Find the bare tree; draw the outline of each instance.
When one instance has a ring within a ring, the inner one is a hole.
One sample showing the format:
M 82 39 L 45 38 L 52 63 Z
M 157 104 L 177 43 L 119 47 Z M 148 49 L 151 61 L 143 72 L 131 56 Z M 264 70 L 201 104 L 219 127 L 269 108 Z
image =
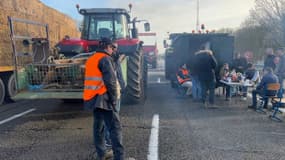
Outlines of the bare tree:
M 256 0 L 255 3 L 255 7 L 251 11 L 250 19 L 253 24 L 256 24 L 265 28 L 267 32 L 267 41 L 264 42 L 266 43 L 269 41 L 274 41 L 277 45 L 281 45 L 284 44 L 285 40 L 284 36 L 285 30 L 285 0 Z

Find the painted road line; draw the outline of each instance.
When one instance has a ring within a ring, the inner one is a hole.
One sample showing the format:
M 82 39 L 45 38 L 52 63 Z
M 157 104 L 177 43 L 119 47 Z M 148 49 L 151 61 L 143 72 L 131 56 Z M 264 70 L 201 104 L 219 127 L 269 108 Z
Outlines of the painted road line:
M 159 137 L 158 139 L 159 135 L 159 115 L 157 114 L 156 113 L 153 117 L 152 123 L 151 136 L 150 134 L 149 145 L 149 149 L 148 153 L 147 160 L 158 160 L 159 156 L 158 158 L 158 146 L 159 148 L 158 144 L 160 143 L 158 143 Z
M 37 109 L 34 108 L 30 109 L 26 111 L 15 115 L 11 117 L 4 120 L 0 121 L 0 125 L 1 125 L 15 119 L 25 115 L 32 112 L 36 110 Z

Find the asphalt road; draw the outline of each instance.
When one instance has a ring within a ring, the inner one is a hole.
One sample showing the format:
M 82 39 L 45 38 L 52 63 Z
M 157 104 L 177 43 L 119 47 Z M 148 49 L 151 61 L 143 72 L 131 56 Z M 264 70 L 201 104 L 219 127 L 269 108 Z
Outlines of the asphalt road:
M 137 105 L 122 105 L 120 114 L 123 127 L 123 140 L 125 148 L 126 157 L 131 157 L 137 160 L 146 160 L 149 152 L 149 142 L 152 126 L 152 119 L 155 114 L 159 114 L 159 122 L 158 155 L 160 160 L 243 160 L 285 160 L 285 123 L 277 123 L 272 121 L 265 115 L 247 109 L 248 101 L 242 101 L 237 98 L 233 98 L 231 102 L 225 102 L 223 96 L 216 96 L 216 102 L 218 109 L 204 109 L 201 104 L 192 102 L 191 98 L 178 98 L 175 91 L 164 78 L 163 70 L 160 65 L 160 68 L 149 72 L 149 81 L 147 101 L 143 104 Z M 0 107 L 0 122 L 13 116 L 31 109 L 35 109 L 29 113 L 10 121 L 0 125 L 0 160 L 88 160 L 93 158 L 94 150 L 92 143 L 92 114 L 87 112 L 83 111 L 81 103 L 64 103 L 59 100 L 42 100 L 30 101 L 27 100 L 5 105 Z

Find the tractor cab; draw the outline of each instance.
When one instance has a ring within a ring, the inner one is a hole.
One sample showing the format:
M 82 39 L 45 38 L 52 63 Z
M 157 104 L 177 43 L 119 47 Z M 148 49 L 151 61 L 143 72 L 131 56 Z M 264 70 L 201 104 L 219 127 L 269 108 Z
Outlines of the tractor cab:
M 94 9 L 80 9 L 78 12 L 84 16 L 82 29 L 82 33 L 81 38 L 89 41 L 98 40 L 104 37 L 116 40 L 119 39 L 125 39 L 129 37 L 130 37 L 128 27 L 128 25 L 130 21 L 130 17 L 126 10 L 124 9 L 111 9 L 98 8 Z
M 99 8 L 83 9 L 79 9 L 79 6 L 77 5 L 77 9 L 80 14 L 83 15 L 83 22 L 81 28 L 81 39 L 87 42 L 88 49 L 90 52 L 95 51 L 98 45 L 98 41 L 103 37 L 109 38 L 116 41 L 119 46 L 119 50 L 123 50 L 123 52 L 127 54 L 131 46 L 136 45 L 140 42 L 138 39 L 138 33 L 136 25 L 137 22 L 142 22 L 147 20 L 137 20 L 135 17 L 132 21 L 129 13 L 126 9 L 114 8 Z M 148 21 L 144 25 L 145 31 L 149 31 L 150 27 Z

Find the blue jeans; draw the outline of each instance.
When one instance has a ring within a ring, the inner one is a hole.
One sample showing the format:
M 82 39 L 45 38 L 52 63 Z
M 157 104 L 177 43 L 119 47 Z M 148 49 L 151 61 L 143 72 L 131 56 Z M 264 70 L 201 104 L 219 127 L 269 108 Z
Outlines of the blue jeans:
M 197 76 L 193 75 L 192 78 L 192 93 L 193 99 L 198 100 L 202 99 L 202 91 L 200 82 Z
M 98 157 L 102 158 L 106 152 L 105 139 L 105 134 L 104 130 L 105 126 L 109 130 L 112 143 L 112 147 L 114 154 L 114 160 L 123 160 L 124 158 L 124 148 L 122 144 L 122 129 L 118 113 L 113 111 L 106 110 L 96 108 L 93 113 L 94 118 L 93 133 L 95 147 L 98 155 Z
M 256 108 L 257 104 L 257 95 L 264 96 L 264 91 L 262 90 L 253 90 L 252 93 L 252 106 L 255 106 Z M 268 98 L 265 98 L 265 102 L 263 107 L 267 107 L 268 103 Z
M 111 142 L 110 133 L 107 127 L 105 127 L 104 131 L 105 129 L 104 133 L 105 131 L 105 138 L 106 144 L 111 145 L 112 143 Z M 120 108 L 120 105 L 121 101 L 119 98 L 117 101 L 116 110 L 119 115 Z
M 202 92 L 202 100 L 204 104 L 206 102 L 207 94 L 208 89 L 209 91 L 209 102 L 210 104 L 214 104 L 214 99 L 215 85 L 215 81 L 199 81 L 201 82 Z

